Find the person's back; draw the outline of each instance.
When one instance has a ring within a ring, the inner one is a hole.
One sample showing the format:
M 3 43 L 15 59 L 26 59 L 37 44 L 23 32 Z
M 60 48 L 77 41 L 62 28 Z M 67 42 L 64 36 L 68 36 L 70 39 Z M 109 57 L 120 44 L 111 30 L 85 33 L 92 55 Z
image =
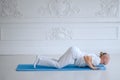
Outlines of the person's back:
M 81 50 L 81 54 L 83 54 L 76 59 L 74 64 L 80 67 L 83 67 L 88 66 L 86 62 L 85 61 L 84 56 L 91 56 L 92 58 L 92 64 L 96 66 L 100 64 L 100 57 L 97 55 L 93 53 L 89 53 L 83 52 Z

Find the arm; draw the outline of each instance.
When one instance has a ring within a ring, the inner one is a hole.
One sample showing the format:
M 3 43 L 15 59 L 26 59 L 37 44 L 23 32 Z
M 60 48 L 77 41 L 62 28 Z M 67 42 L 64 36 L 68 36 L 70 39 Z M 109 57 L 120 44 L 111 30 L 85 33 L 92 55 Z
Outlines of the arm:
M 92 57 L 90 56 L 84 56 L 84 59 L 86 63 L 91 69 L 96 70 L 97 69 L 92 63 Z

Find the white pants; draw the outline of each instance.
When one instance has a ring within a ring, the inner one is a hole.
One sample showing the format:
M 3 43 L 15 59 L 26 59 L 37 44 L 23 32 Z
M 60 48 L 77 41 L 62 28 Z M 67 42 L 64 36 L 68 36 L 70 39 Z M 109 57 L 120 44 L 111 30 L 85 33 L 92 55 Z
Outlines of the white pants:
M 48 66 L 52 67 L 61 68 L 70 64 L 74 64 L 75 59 L 79 58 L 81 55 L 81 50 L 80 52 L 79 48 L 75 47 L 70 47 L 58 60 L 52 59 L 48 57 L 43 56 L 39 56 L 38 59 L 37 65 L 41 65 Z

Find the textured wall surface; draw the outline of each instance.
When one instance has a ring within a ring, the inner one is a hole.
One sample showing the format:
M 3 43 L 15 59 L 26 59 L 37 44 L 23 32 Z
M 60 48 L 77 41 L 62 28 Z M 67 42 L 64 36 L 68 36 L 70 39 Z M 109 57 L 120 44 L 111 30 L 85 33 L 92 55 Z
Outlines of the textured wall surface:
M 0 54 L 2 55 L 17 54 L 43 54 L 41 55 L 48 54 L 63 54 L 68 47 L 73 46 L 78 46 L 81 50 L 89 52 L 93 52 L 98 53 L 96 52 L 103 51 L 111 53 L 120 53 L 120 19 L 119 0 L 0 0 Z

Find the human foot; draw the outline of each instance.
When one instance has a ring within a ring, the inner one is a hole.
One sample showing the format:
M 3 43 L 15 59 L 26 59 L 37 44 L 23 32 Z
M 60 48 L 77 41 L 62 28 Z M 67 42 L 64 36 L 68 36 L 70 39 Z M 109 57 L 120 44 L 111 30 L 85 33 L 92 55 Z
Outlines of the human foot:
M 36 57 L 36 58 L 34 62 L 34 68 L 36 68 L 37 62 L 38 64 L 39 58 L 37 54 Z

